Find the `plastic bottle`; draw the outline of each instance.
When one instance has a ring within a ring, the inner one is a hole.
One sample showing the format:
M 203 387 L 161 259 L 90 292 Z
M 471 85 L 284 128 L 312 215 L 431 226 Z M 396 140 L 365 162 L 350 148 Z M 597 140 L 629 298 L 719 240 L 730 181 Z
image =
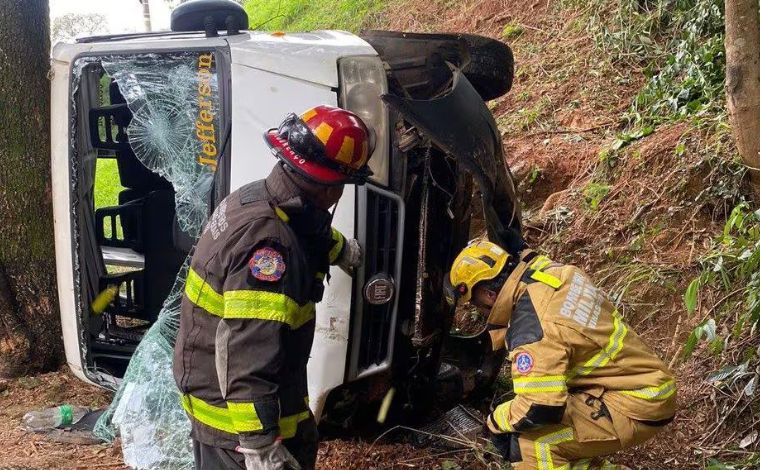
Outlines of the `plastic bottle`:
M 28 431 L 37 432 L 46 431 L 55 428 L 69 426 L 81 420 L 90 410 L 89 408 L 74 406 L 65 404 L 57 407 L 54 407 L 39 411 L 33 411 L 26 413 L 22 419 L 22 426 Z

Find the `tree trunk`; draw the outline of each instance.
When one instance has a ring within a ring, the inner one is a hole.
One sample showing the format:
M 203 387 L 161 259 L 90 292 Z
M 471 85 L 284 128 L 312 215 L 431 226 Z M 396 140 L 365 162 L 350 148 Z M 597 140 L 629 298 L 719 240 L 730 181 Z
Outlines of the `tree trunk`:
M 16 375 L 55 368 L 62 362 L 63 354 L 55 277 L 55 260 L 51 193 L 49 133 L 50 85 L 48 78 L 50 39 L 48 1 L 44 0 L 0 0 L 0 162 L 0 290 L 0 377 Z
M 758 19 L 758 0 L 725 0 L 726 56 L 726 92 L 729 117 L 738 150 L 745 164 L 749 167 L 755 193 L 760 195 L 760 130 L 760 23 Z

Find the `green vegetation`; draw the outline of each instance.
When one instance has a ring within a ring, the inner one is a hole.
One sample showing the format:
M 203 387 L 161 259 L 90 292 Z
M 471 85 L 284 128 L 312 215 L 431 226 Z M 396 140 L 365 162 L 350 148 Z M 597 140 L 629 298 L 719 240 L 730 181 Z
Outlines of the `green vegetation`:
M 717 0 L 623 0 L 613 3 L 602 0 L 594 0 L 587 28 L 595 38 L 598 47 L 616 63 L 624 63 L 643 68 L 648 81 L 636 97 L 628 117 L 631 123 L 657 123 L 690 115 L 720 114 L 724 106 L 723 89 L 725 78 L 724 21 L 723 1 Z
M 516 22 L 510 22 L 505 25 L 502 31 L 502 39 L 508 41 L 515 40 L 523 34 L 524 30 L 523 26 Z
M 701 261 L 703 269 L 700 275 L 691 282 L 684 296 L 685 307 L 692 314 L 698 306 L 700 290 L 705 286 L 716 285 L 729 292 L 723 302 L 735 297 L 740 298 L 744 308 L 737 313 L 736 309 L 714 310 L 716 315 L 730 315 L 733 326 L 728 334 L 736 340 L 749 330 L 755 330 L 760 324 L 760 210 L 752 212 L 745 202 L 734 208 L 724 227 L 723 234 L 715 240 L 713 248 Z M 710 342 L 710 349 L 714 352 L 721 352 L 730 339 L 722 339 L 715 332 L 715 320 L 707 317 L 691 334 L 683 351 L 686 356 L 690 355 L 695 349 L 699 341 L 704 337 Z M 746 353 L 755 356 L 757 351 L 751 350 Z
M 598 210 L 600 202 L 610 193 L 611 186 L 609 185 L 591 182 L 584 188 L 583 193 L 586 203 L 591 210 L 594 211 Z
M 359 30 L 368 17 L 378 12 L 387 2 L 377 0 L 245 0 L 244 6 L 249 16 L 251 28 L 274 31 L 308 31 L 324 29 L 335 29 L 355 32 Z
M 95 209 L 99 208 L 118 205 L 118 195 L 124 189 L 120 183 L 116 159 L 109 159 L 99 158 L 97 161 L 94 192 L 94 197 Z M 110 226 L 106 225 L 104 229 L 106 237 L 110 236 L 111 232 Z M 117 225 L 117 230 L 121 230 L 120 225 Z

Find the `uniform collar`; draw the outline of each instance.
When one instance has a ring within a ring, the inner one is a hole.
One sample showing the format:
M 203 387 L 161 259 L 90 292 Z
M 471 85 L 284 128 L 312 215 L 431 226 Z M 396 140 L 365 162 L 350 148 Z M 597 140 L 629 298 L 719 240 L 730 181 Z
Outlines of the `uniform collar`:
M 287 223 L 298 233 L 303 235 L 331 237 L 330 227 L 332 220 L 332 213 L 309 203 L 308 192 L 311 188 L 305 187 L 312 183 L 301 184 L 301 182 L 297 185 L 292 178 L 282 166 L 277 164 L 265 181 L 266 189 L 272 205 L 281 210 L 287 215 Z
M 527 248 L 520 253 L 520 261 L 507 278 L 497 297 L 488 317 L 488 324 L 505 328 L 509 325 L 510 320 L 522 276 L 528 268 L 531 260 L 535 257 L 535 252 Z
M 286 210 L 286 212 L 302 210 L 306 203 L 305 196 L 299 187 L 295 185 L 281 164 L 277 164 L 273 169 L 265 181 L 265 186 L 273 204 Z

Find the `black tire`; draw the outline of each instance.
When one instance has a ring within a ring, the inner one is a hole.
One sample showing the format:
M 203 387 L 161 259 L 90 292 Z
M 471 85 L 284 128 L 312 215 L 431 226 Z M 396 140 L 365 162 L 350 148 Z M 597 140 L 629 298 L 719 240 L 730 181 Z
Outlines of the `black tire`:
M 494 39 L 476 35 L 462 34 L 431 34 L 384 31 L 367 31 L 362 34 L 362 38 L 372 45 L 383 60 L 389 65 L 391 76 L 403 90 L 415 99 L 430 99 L 445 88 L 451 76 L 447 62 L 460 69 L 485 101 L 497 98 L 508 92 L 512 85 L 514 70 L 514 61 L 512 52 L 508 45 Z
M 467 44 L 470 56 L 470 61 L 462 70 L 465 75 L 485 101 L 497 98 L 505 94 L 511 89 L 514 76 L 514 59 L 512 51 L 508 45 L 493 39 L 475 35 L 461 35 Z

